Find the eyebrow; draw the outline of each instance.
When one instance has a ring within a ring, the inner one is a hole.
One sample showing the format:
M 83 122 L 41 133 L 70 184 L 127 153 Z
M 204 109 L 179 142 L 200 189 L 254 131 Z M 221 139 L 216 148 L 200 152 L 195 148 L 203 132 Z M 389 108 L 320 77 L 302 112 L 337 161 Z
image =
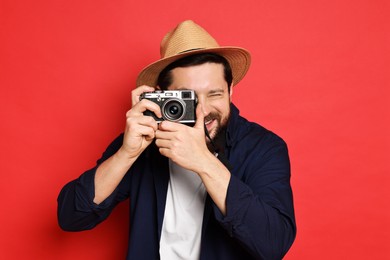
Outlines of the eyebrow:
M 212 94 L 219 93 L 223 93 L 226 91 L 223 89 L 214 89 L 216 90 L 211 90 L 207 93 Z
M 175 90 L 192 90 L 184 87 L 180 87 Z
M 223 93 L 226 91 L 222 88 L 217 88 L 219 89 L 213 89 L 208 92 L 208 94 Z M 180 87 L 175 90 L 193 90 L 185 87 L 184 87 Z

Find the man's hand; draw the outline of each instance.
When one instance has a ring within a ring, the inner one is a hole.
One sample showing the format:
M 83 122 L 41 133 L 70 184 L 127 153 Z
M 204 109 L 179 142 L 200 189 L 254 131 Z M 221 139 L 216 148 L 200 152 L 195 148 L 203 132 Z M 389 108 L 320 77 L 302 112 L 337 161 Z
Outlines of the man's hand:
M 154 88 L 146 86 L 142 86 L 137 88 L 132 91 L 132 108 L 127 112 L 126 117 L 126 129 L 125 127 L 123 146 L 122 144 L 121 151 L 129 158 L 137 158 L 154 139 L 156 130 L 158 129 L 158 125 L 154 118 L 150 116 L 144 116 L 143 112 L 149 110 L 155 113 L 157 117 L 161 117 L 161 111 L 159 106 L 155 103 L 151 101 L 144 99 L 140 101 L 139 98 L 142 93 L 154 91 Z
M 204 184 L 209 195 L 220 210 L 222 214 L 226 215 L 226 198 L 227 190 L 230 179 L 230 172 L 208 149 L 206 143 L 204 125 L 204 115 L 199 103 L 196 110 L 197 120 L 194 127 L 189 127 L 183 124 L 166 121 L 161 122 L 159 128 L 156 132 L 156 144 L 159 148 L 161 154 L 169 158 L 177 164 L 198 174 Z
M 194 127 L 190 127 L 184 124 L 166 121 L 161 122 L 157 131 L 156 132 L 156 144 L 159 148 L 160 153 L 184 168 L 197 172 L 200 162 L 211 154 L 210 153 L 206 144 L 204 125 L 204 116 L 200 104 L 198 104 L 196 111 L 197 119 Z
M 154 91 L 154 88 L 146 86 L 142 86 L 132 90 L 132 108 L 126 113 L 126 125 L 122 147 L 112 156 L 105 161 L 97 168 L 94 181 L 95 185 L 95 192 L 94 203 L 98 204 L 105 200 L 115 189 L 123 178 L 123 177 L 138 157 L 153 140 L 155 137 L 155 132 L 158 128 L 157 123 L 152 117 L 143 115 L 144 111 L 149 110 L 153 112 L 158 116 L 161 117 L 160 107 L 155 103 L 145 99 L 139 102 L 139 97 L 142 93 L 147 92 Z

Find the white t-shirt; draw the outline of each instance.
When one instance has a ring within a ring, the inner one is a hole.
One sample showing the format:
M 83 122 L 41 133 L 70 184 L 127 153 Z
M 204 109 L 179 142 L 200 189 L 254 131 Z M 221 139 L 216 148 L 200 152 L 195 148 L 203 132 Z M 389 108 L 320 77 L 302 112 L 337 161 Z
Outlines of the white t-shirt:
M 195 173 L 187 170 L 169 160 L 170 175 L 170 179 L 168 187 L 164 217 L 160 242 L 160 259 L 167 260 L 199 259 L 200 253 L 201 234 L 205 201 L 206 197 L 206 190 L 199 176 Z

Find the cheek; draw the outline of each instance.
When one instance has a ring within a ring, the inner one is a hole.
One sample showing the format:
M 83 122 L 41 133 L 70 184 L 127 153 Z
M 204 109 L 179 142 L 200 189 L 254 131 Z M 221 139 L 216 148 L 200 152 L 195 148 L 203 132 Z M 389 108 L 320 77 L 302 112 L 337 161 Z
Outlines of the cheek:
M 213 112 L 218 118 L 218 123 L 219 127 L 222 127 L 220 126 L 225 125 L 228 120 L 230 113 L 230 106 L 222 106 L 217 108 L 219 109 Z
M 230 113 L 230 100 L 228 100 L 220 104 L 219 109 L 219 110 L 223 116 L 223 117 L 227 117 Z
M 228 98 L 222 98 L 224 99 L 211 100 L 207 100 L 207 102 L 205 102 L 205 104 L 207 108 L 207 113 L 210 114 L 218 115 L 221 119 L 223 119 L 229 115 L 230 111 L 230 99 Z

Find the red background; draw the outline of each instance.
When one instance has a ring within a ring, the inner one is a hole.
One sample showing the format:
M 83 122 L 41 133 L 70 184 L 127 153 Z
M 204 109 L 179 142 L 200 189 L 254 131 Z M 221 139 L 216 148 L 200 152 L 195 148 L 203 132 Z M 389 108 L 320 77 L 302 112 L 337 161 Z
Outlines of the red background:
M 56 198 L 62 186 L 92 166 L 110 141 L 120 133 L 124 126 L 124 115 L 130 105 L 130 91 L 134 88 L 136 75 L 144 66 L 157 59 L 159 42 L 165 33 L 183 19 L 192 19 L 206 28 L 221 44 L 243 46 L 252 52 L 253 62 L 246 78 L 236 87 L 233 99 L 246 117 L 261 124 L 282 136 L 289 144 L 292 166 L 292 175 L 298 230 L 297 239 L 285 259 L 390 259 L 389 162 L 390 158 L 389 123 L 389 4 L 388 0 L 224 1 L 200 0 L 134 1 L 116 0 L 54 1 L 0 0 L 0 114 L 1 172 L 0 259 L 123 259 L 126 253 L 128 220 L 128 207 L 125 202 L 117 208 L 106 222 L 89 232 L 67 233 L 60 230 L 56 221 Z

